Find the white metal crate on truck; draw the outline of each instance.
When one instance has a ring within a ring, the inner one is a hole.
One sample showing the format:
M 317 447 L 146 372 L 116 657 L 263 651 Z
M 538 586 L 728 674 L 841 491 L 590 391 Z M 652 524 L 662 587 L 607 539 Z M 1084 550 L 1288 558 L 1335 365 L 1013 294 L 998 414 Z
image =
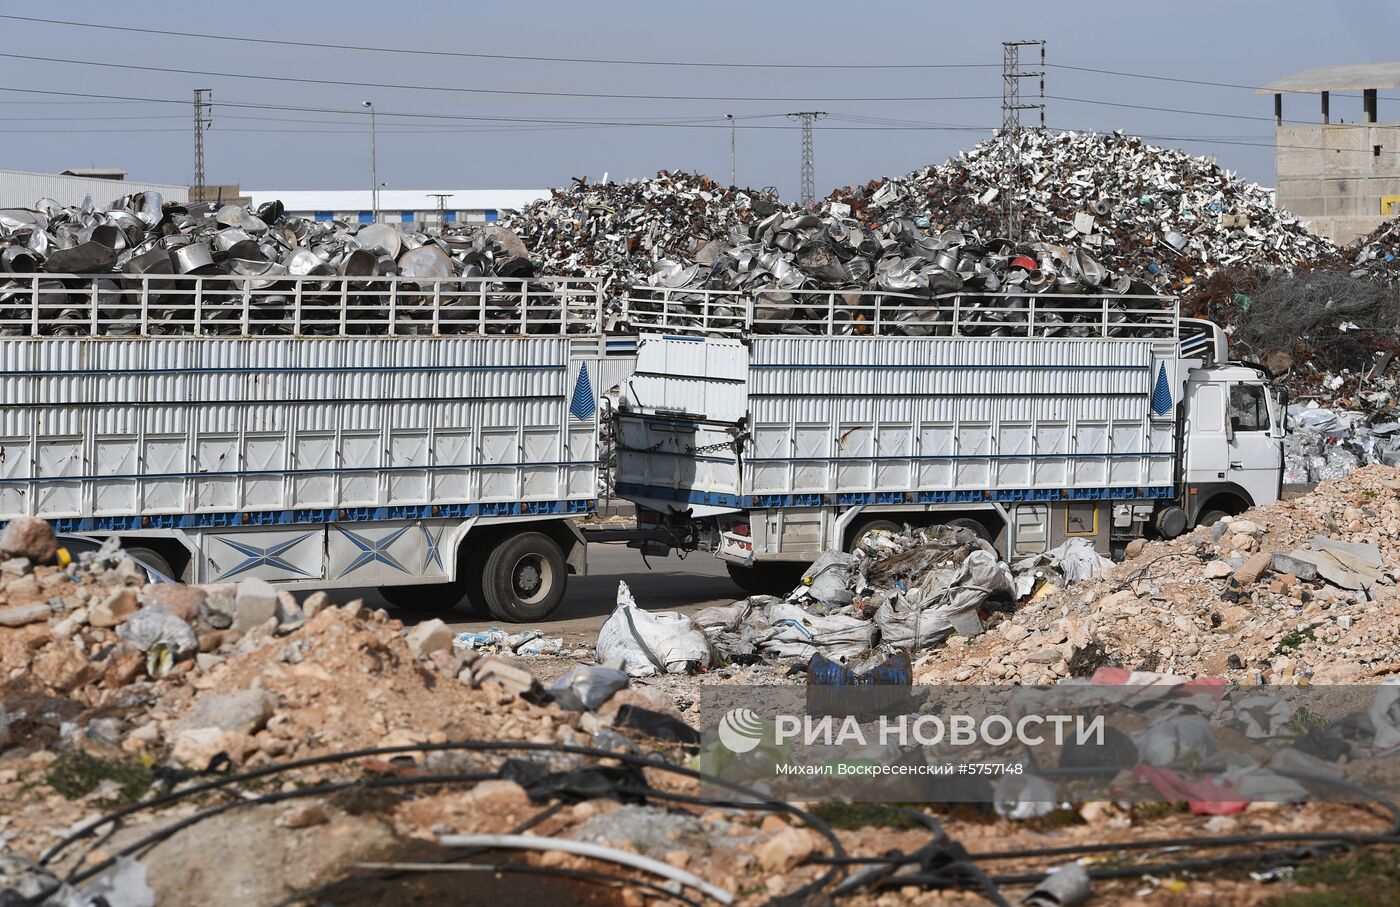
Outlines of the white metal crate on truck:
M 292 588 L 379 586 L 393 603 L 434 609 L 464 601 L 501 619 L 539 619 L 558 605 L 569 573 L 586 571 L 585 543 L 572 519 L 594 511 L 599 490 L 598 395 L 630 374 L 635 347 L 626 339 L 601 335 L 601 299 L 594 285 L 571 280 L 190 276 L 7 275 L 0 296 L 0 518 L 43 517 L 62 531 L 119 538 L 163 572 L 200 583 L 257 577 Z
M 642 550 L 660 554 L 672 547 L 708 547 L 728 561 L 736 581 L 751 588 L 781 588 L 792 581 L 790 565 L 809 563 L 825 549 L 848 549 L 869 529 L 936 523 L 963 525 L 999 543 L 1008 556 L 1042 551 L 1072 537 L 1088 538 L 1102 551 L 1144 534 L 1175 535 L 1194 524 L 1276 499 L 1282 460 L 1279 409 L 1261 369 L 1228 362 L 1223 332 L 1209 323 L 1179 319 L 1175 301 L 1158 297 L 959 294 L 930 298 L 897 293 L 785 291 L 749 297 L 723 292 L 637 289 L 627 302 L 641 335 L 636 373 L 625 384 L 616 425 L 619 450 L 616 491 L 647 510 L 659 529 Z

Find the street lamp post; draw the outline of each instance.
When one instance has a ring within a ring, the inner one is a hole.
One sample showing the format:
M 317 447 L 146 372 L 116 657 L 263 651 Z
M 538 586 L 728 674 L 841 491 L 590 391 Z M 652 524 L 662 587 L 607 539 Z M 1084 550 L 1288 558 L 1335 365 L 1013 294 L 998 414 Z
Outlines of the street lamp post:
M 362 106 L 369 109 L 371 120 L 371 198 L 373 213 L 373 221 L 378 224 L 379 218 L 379 198 L 377 174 L 377 132 L 376 113 L 373 102 L 369 100 L 362 101 Z

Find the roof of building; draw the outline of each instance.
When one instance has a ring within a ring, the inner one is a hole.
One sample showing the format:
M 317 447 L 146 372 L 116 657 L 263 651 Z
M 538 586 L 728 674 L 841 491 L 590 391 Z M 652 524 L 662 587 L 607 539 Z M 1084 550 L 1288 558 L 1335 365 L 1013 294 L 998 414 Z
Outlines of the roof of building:
M 548 189 L 449 189 L 393 190 L 380 190 L 380 211 L 410 210 L 417 211 L 436 210 L 439 205 L 434 193 L 447 193 L 443 208 L 454 211 L 519 209 L 535 200 L 548 197 L 550 193 Z M 270 190 L 246 189 L 243 194 L 250 197 L 254 206 L 273 200 L 280 200 L 288 211 L 351 211 L 370 210 L 372 206 L 370 190 Z
M 51 198 L 64 206 L 78 206 L 90 204 L 98 208 L 104 208 L 123 196 L 151 190 L 159 192 L 165 201 L 184 202 L 188 199 L 188 186 L 129 179 L 117 181 L 111 179 L 13 170 L 0 170 L 0 208 L 29 208 L 43 198 Z
M 1260 94 L 1269 94 L 1289 92 L 1313 92 L 1376 89 L 1390 89 L 1400 87 L 1400 63 L 1380 63 L 1376 64 L 1349 64 L 1319 67 L 1303 70 L 1270 83 L 1256 90 Z
M 123 180 L 126 175 L 126 170 L 118 168 L 70 168 L 60 171 L 60 175 L 114 180 Z

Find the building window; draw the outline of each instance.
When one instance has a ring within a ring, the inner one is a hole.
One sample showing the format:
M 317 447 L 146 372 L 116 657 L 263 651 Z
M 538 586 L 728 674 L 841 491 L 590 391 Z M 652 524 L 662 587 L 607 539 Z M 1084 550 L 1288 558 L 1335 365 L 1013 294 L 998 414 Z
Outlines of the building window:
M 1379 157 L 1382 151 L 1382 146 L 1378 144 L 1373 146 L 1373 157 Z
M 329 222 L 333 220 L 333 213 L 328 211 L 317 211 L 314 215 L 314 220 L 317 222 Z
M 415 219 L 415 212 L 410 210 L 406 210 L 401 212 L 401 223 L 413 223 Z
M 484 210 L 484 220 L 489 223 L 498 221 L 498 212 L 495 210 Z
M 372 211 L 358 211 L 358 223 L 363 224 L 368 224 L 373 223 L 374 219 Z
M 457 221 L 457 212 L 453 211 L 444 211 L 442 215 L 442 222 L 447 223 L 452 223 Z

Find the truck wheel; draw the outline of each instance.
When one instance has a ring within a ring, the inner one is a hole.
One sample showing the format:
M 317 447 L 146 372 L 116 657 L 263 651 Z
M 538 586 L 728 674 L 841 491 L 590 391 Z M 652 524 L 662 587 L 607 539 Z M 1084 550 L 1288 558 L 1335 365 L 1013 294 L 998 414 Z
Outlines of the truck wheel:
M 887 532 L 894 535 L 898 535 L 904 532 L 904 526 L 889 520 L 877 519 L 863 524 L 857 528 L 853 534 L 849 549 L 850 553 L 855 551 L 866 534 L 877 531 Z
M 175 575 L 173 568 L 168 559 L 153 549 L 142 547 L 127 547 L 122 550 L 130 557 L 147 567 L 160 573 L 176 582 L 180 582 L 181 578 Z
M 971 530 L 977 537 L 990 544 L 994 541 L 992 535 L 986 526 L 977 520 L 970 518 L 957 518 L 947 522 L 945 525 L 955 528 L 963 528 Z
M 731 578 L 741 589 L 755 595 L 768 595 L 783 596 L 790 592 L 800 584 L 802 575 L 808 565 L 802 564 L 779 563 L 745 566 L 727 562 L 726 567 Z
M 1199 515 L 1196 522 L 1196 526 L 1202 526 L 1207 527 L 1212 526 L 1229 514 L 1225 510 L 1212 509 Z
M 502 621 L 525 622 L 544 619 L 556 609 L 562 600 L 566 583 L 566 568 L 563 555 L 557 543 L 548 536 L 538 532 L 525 532 L 505 539 L 490 552 L 485 561 L 482 584 L 485 602 L 491 615 Z
M 379 594 L 396 609 L 423 614 L 442 614 L 453 610 L 463 603 L 470 603 L 473 611 L 484 617 L 488 615 L 483 606 L 479 609 L 475 600 L 479 595 L 479 580 L 468 577 L 452 582 L 378 587 Z

